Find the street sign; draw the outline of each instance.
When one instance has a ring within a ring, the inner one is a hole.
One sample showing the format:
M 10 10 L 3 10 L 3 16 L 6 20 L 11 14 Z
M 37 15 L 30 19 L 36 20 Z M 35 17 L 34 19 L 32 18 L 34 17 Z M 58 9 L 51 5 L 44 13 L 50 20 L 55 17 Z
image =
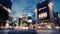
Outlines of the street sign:
M 30 11 L 27 16 L 31 16 L 32 18 L 32 13 Z

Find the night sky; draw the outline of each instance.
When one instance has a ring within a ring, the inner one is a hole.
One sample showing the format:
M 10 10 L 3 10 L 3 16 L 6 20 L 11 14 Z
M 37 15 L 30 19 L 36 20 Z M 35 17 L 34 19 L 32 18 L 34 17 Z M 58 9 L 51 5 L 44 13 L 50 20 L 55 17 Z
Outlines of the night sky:
M 12 9 L 11 16 L 15 17 L 19 17 L 20 16 L 23 14 L 27 14 L 27 12 L 34 11 L 34 10 L 36 7 L 37 3 L 41 2 L 43 0 L 11 0 L 12 2 Z M 54 6 L 53 7 L 54 12 L 60 12 L 60 0 L 50 0 L 52 1 Z

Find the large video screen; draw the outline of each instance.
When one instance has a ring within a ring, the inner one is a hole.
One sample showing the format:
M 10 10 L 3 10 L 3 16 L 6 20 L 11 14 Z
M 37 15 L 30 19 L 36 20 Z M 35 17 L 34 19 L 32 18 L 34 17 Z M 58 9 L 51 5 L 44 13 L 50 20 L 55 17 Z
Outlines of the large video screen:
M 43 19 L 47 17 L 47 15 L 48 17 L 47 12 L 42 12 L 44 13 L 41 13 L 37 16 L 39 16 L 39 19 Z

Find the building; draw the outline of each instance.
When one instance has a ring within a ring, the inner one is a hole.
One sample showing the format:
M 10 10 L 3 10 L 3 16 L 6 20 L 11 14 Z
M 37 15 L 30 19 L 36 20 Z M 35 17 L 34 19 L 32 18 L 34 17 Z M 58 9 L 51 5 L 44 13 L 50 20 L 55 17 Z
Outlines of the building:
M 0 4 L 1 3 L 6 7 L 11 9 L 12 4 L 11 0 L 0 0 Z
M 54 20 L 54 16 L 52 6 L 53 8 L 52 4 L 53 5 L 50 1 L 51 0 L 47 0 L 43 1 L 39 3 L 38 2 L 36 9 L 37 7 L 37 16 L 38 22 L 45 21 L 53 21 Z
M 57 12 L 54 13 L 55 21 L 55 25 L 59 25 L 60 27 L 60 14 Z
M 4 25 L 5 27 L 6 21 L 8 18 L 11 11 L 11 8 L 12 4 L 11 0 L 0 0 L 0 25 Z
M 18 26 L 20 26 L 22 18 L 19 17 L 18 22 Z

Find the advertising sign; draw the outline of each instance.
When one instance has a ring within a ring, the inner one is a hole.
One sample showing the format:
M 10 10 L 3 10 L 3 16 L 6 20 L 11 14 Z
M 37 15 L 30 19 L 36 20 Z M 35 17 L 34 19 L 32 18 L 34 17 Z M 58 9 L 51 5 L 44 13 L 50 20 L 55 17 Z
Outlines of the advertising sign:
M 43 19 L 47 17 L 47 12 L 44 12 L 39 14 L 39 19 Z

